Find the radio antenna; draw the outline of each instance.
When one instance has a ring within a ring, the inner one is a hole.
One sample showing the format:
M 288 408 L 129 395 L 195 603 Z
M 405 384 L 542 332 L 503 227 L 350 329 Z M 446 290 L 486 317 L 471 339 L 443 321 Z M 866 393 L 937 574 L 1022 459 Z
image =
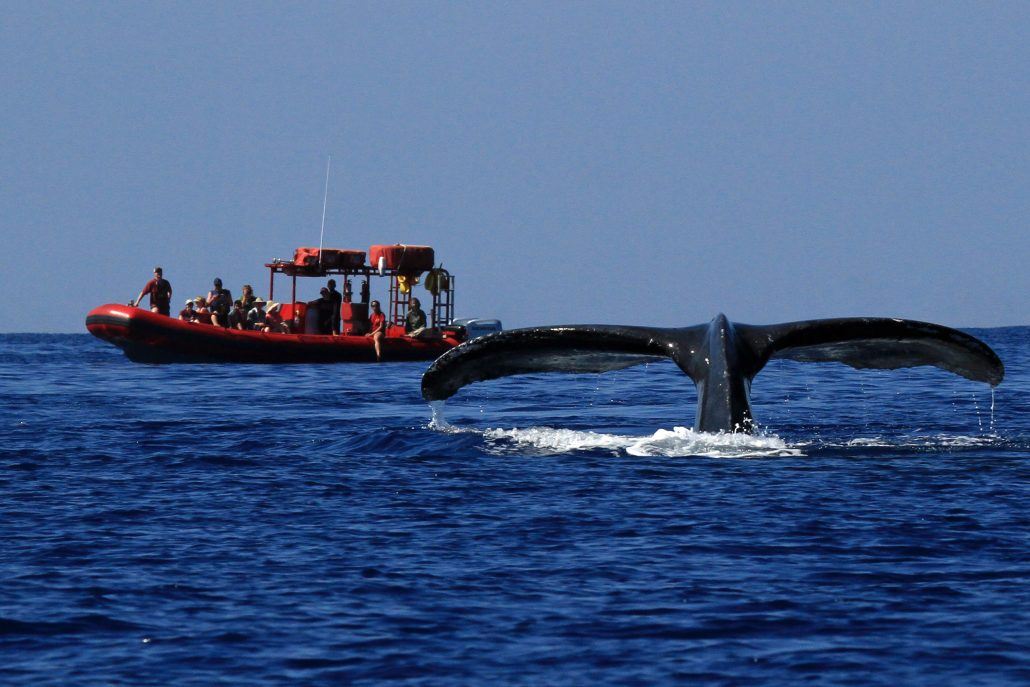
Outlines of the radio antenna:
M 324 197 L 322 218 L 319 245 L 319 271 L 322 267 L 322 253 L 326 212 L 327 202 L 328 188 L 331 160 L 331 155 L 328 155 Z

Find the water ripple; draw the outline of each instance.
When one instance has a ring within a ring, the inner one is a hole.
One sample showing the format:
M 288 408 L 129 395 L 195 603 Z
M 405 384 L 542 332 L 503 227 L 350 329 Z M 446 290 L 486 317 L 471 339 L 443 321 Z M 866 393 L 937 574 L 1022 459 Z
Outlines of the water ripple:
M 531 376 L 470 386 L 446 403 L 447 422 L 419 399 L 421 364 L 333 366 L 137 366 L 89 336 L 0 335 L 0 432 L 0 576 L 0 683 L 5 685 L 76 684 L 549 684 L 1023 684 L 1028 682 L 1030 482 L 1030 329 L 980 331 L 1006 363 L 1007 379 L 993 395 L 968 382 L 930 369 L 864 373 L 839 366 L 775 362 L 755 380 L 753 401 L 764 435 L 702 435 L 685 428 L 693 416 L 694 390 L 674 365 L 656 364 L 605 375 Z

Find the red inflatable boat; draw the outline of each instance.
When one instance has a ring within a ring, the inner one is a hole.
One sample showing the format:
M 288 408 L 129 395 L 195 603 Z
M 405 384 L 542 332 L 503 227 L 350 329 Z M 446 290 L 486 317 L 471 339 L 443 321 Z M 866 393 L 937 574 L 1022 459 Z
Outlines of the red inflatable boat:
M 376 267 L 364 265 L 364 251 L 298 248 L 293 260 L 275 260 L 265 266 L 270 270 L 269 301 L 274 299 L 275 277 L 282 274 L 292 280 L 291 300 L 280 305 L 288 333 L 229 328 L 204 322 L 186 321 L 129 305 L 109 304 L 92 309 L 86 317 L 86 327 L 94 335 L 121 348 L 130 360 L 151 363 L 196 363 L 205 362 L 284 363 L 376 362 L 373 340 L 368 335 L 368 303 L 370 299 L 370 280 L 377 277 L 388 279 L 390 296 L 384 302 L 387 327 L 382 346 L 383 362 L 432 360 L 468 338 L 468 328 L 453 321 L 455 277 L 441 268 L 434 268 L 433 248 L 423 246 L 373 246 L 369 252 L 376 257 Z M 324 278 L 331 275 L 340 275 L 343 287 L 339 334 L 320 332 L 308 314 L 308 304 L 296 301 L 296 279 L 306 277 Z M 416 337 L 406 335 L 403 324 L 413 297 L 432 304 L 426 309 L 427 328 Z M 413 293 L 425 272 L 424 293 Z M 351 288 L 354 279 L 361 280 L 360 289 Z M 360 293 L 359 302 L 350 301 L 354 292 Z

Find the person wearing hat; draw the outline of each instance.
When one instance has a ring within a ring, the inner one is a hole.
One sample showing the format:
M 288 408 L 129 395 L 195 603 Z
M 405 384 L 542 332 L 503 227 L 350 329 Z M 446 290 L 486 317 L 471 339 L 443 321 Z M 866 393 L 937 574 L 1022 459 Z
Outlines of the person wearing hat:
M 211 324 L 211 313 L 207 306 L 205 297 L 200 296 L 193 298 L 194 306 L 194 312 L 195 316 L 193 321 L 207 324 Z
M 149 294 L 151 311 L 166 316 L 170 316 L 170 302 L 172 294 L 172 288 L 169 282 L 163 278 L 163 269 L 160 267 L 154 267 L 153 279 L 148 282 L 135 300 L 130 302 L 130 306 L 137 307 L 144 296 Z
M 265 300 L 259 297 L 255 297 L 252 302 L 252 308 L 248 311 L 246 319 L 246 328 L 250 330 L 263 331 L 266 319 L 265 309 Z
M 277 302 L 268 302 L 266 310 L 265 324 L 263 331 L 267 332 L 284 333 L 288 333 L 288 328 L 283 319 L 281 308 L 281 304 Z
M 180 311 L 178 319 L 182 321 L 191 322 L 196 319 L 195 303 L 193 299 L 186 299 L 184 309 Z

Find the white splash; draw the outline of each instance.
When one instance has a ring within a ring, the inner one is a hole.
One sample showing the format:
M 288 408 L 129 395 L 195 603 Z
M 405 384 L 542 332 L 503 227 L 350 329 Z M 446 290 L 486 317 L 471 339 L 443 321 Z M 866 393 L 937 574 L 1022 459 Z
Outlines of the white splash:
M 876 437 L 855 438 L 842 443 L 824 443 L 823 447 L 892 448 L 937 448 L 941 449 L 990 446 L 995 444 L 999 441 L 999 437 L 989 434 L 974 436 L 942 434 L 938 435 L 920 436 Z
M 799 448 L 789 446 L 781 439 L 773 435 L 755 435 L 740 433 L 701 433 L 685 427 L 675 427 L 671 430 L 660 429 L 650 436 L 629 436 L 547 427 L 478 430 L 473 428 L 455 427 L 444 418 L 445 401 L 435 401 L 429 403 L 432 415 L 427 428 L 445 433 L 478 433 L 500 449 L 512 442 L 518 446 L 555 454 L 586 450 L 602 450 L 634 456 L 695 456 L 733 458 L 804 455 Z
M 519 446 L 550 453 L 566 453 L 584 450 L 602 450 L 634 456 L 659 456 L 672 457 L 693 456 L 733 458 L 803 455 L 799 449 L 787 446 L 779 437 L 750 435 L 739 433 L 700 433 L 684 427 L 675 427 L 671 430 L 660 429 L 650 436 L 630 436 L 546 427 L 531 427 L 507 429 L 488 429 L 481 432 L 485 439 L 502 444 L 512 442 Z
M 644 456 L 671 456 L 694 455 L 713 457 L 731 457 L 735 458 L 781 456 L 799 456 L 804 455 L 799 448 L 788 446 L 780 437 L 773 435 L 756 435 L 740 433 L 712 433 L 696 432 L 692 429 L 684 427 L 674 427 L 673 430 L 658 429 L 653 436 L 640 439 L 626 449 L 629 455 Z
M 445 401 L 431 401 L 429 404 L 431 411 L 431 419 L 428 428 L 447 433 L 454 433 L 461 430 L 448 423 L 444 416 Z

